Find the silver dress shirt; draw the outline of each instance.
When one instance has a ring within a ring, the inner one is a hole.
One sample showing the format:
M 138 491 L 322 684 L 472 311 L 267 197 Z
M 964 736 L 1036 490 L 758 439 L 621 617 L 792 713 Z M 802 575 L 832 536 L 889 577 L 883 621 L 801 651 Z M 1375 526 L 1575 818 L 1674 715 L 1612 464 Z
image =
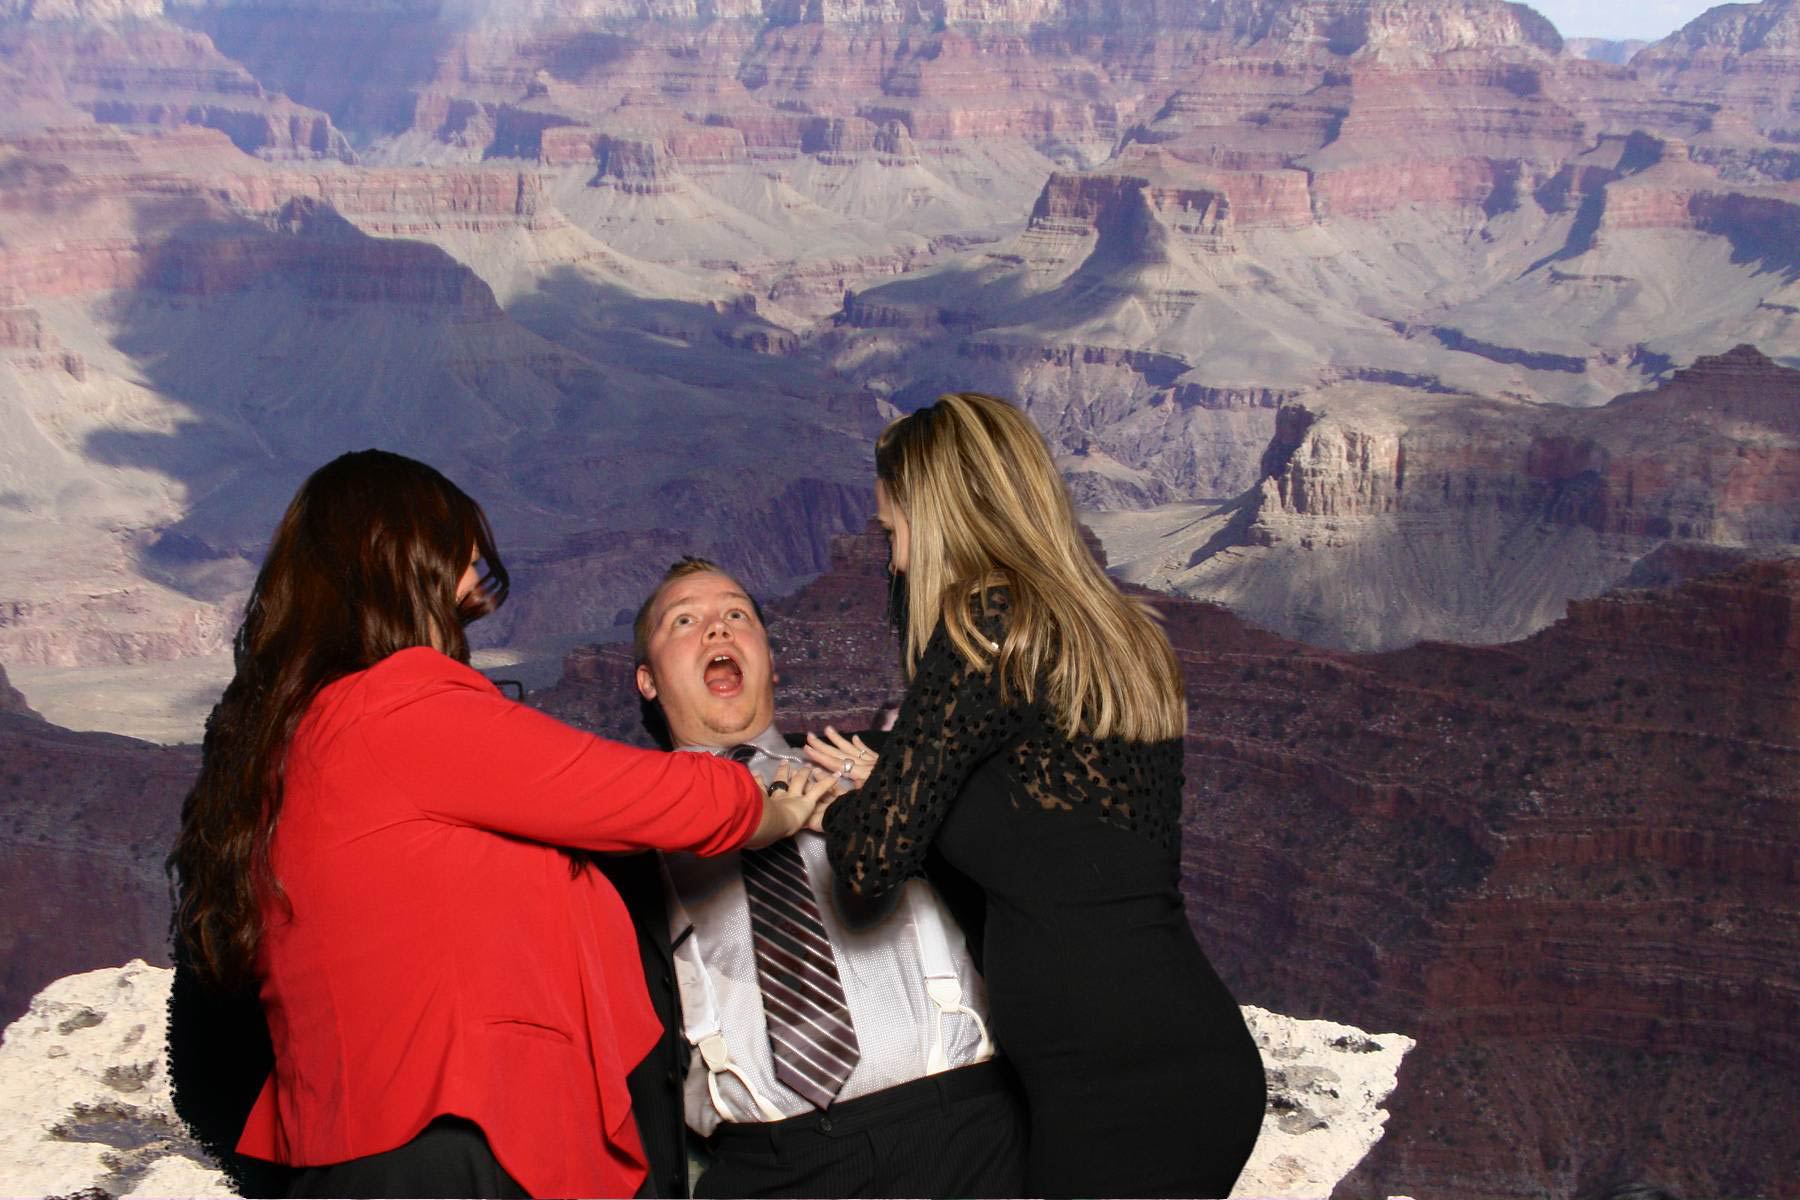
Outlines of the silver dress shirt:
M 796 838 L 836 961 L 860 1047 L 859 1061 L 837 1098 L 841 1103 L 923 1077 L 939 1014 L 928 994 L 913 924 L 898 890 L 876 909 L 835 886 L 822 836 L 803 830 Z M 693 937 L 717 997 L 720 1020 L 732 1062 L 749 1077 L 761 1095 L 788 1117 L 817 1111 L 776 1079 L 757 979 L 750 923 L 737 852 L 708 859 L 686 854 L 665 855 L 666 874 L 680 905 L 672 907 L 671 938 Z M 684 1107 L 688 1125 L 704 1137 L 722 1121 L 710 1098 L 706 1066 L 696 1052 L 685 1083 Z M 985 991 L 960 931 L 946 914 L 951 953 L 966 1004 L 987 1019 Z M 951 1068 L 978 1062 L 980 1034 L 973 1019 L 944 1017 L 944 1047 Z M 805 763 L 773 726 L 751 741 L 763 751 L 748 766 L 760 779 L 770 779 L 782 758 Z M 758 1122 L 763 1119 L 739 1081 L 721 1073 L 716 1084 L 735 1121 Z M 719 753 L 722 747 L 684 746 L 684 750 Z M 684 1007 L 698 1002 L 683 988 Z M 907 888 L 929 888 L 921 880 Z M 688 934 L 683 909 L 694 930 Z

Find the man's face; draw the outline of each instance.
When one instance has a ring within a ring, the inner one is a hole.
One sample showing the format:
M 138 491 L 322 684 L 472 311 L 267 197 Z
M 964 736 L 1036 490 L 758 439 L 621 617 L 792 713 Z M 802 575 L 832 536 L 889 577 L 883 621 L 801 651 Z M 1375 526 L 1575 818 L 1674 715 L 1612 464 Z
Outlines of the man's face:
M 659 704 L 676 744 L 729 746 L 756 736 L 773 722 L 773 672 L 767 638 L 750 599 L 734 579 L 716 572 L 702 572 L 678 578 L 662 586 L 652 605 L 647 661 L 636 669 L 636 682 L 641 695 Z

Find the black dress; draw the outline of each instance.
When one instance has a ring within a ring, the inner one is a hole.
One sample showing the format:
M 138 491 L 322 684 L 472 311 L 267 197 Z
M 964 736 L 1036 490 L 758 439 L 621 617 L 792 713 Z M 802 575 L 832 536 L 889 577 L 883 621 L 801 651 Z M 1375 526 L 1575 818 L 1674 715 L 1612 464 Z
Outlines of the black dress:
M 956 652 L 941 623 L 923 655 L 873 778 L 830 808 L 824 820 L 835 867 L 850 889 L 866 895 L 892 889 L 917 873 L 933 844 L 948 864 L 972 879 L 985 893 L 984 969 L 995 1037 L 1024 1082 L 1030 1124 L 1028 1192 L 1048 1196 L 1226 1196 L 1251 1152 L 1266 1105 L 1261 1059 L 1236 1003 L 1205 958 L 1187 923 L 1178 890 L 1182 743 L 1137 743 L 1062 734 L 1038 684 L 1034 703 L 1002 697 L 992 668 L 977 672 Z M 1003 640 L 1006 593 L 990 592 L 980 627 L 993 644 Z

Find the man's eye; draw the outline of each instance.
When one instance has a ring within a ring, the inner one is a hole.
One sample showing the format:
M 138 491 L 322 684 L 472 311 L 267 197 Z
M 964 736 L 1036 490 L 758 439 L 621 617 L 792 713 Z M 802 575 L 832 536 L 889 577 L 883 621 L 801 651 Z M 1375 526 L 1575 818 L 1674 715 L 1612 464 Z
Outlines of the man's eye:
M 688 615 L 684 614 L 675 617 L 672 621 L 673 626 L 678 627 L 691 622 L 693 618 Z

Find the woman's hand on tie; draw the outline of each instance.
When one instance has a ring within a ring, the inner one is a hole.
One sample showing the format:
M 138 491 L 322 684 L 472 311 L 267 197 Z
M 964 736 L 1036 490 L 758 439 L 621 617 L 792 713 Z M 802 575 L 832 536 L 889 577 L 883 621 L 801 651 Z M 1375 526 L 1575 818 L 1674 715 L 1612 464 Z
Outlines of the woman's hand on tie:
M 816 828 L 817 813 L 822 803 L 828 801 L 833 792 L 837 777 L 831 773 L 782 763 L 765 789 L 765 803 L 761 822 L 746 846 L 753 849 L 761 848 L 794 834 L 802 828 Z

